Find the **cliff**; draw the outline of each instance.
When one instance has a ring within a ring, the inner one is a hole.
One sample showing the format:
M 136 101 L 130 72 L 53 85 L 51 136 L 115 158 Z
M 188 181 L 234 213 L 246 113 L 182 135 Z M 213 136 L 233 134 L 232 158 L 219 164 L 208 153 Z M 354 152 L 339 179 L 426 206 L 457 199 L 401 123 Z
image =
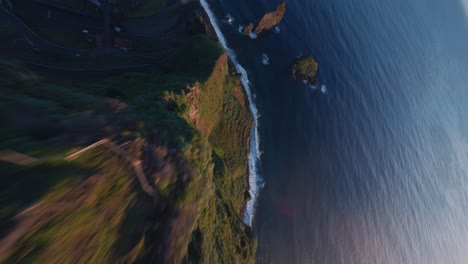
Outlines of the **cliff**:
M 96 77 L 92 79 L 34 72 L 22 65 L 0 60 L 0 120 L 2 124 L 2 140 L 0 144 L 0 175 L 3 183 L 0 219 L 0 262 L 19 263 L 254 263 L 256 241 L 252 230 L 242 222 L 242 210 L 247 198 L 249 137 L 253 123 L 239 76 L 230 69 L 227 57 L 215 40 L 203 33 L 211 31 L 200 13 L 192 23 L 184 24 L 190 34 L 156 59 L 145 57 L 144 63 L 156 63 L 162 69 L 158 75 L 145 72 Z
M 275 10 L 264 15 L 260 21 L 253 28 L 252 24 L 249 24 L 249 26 L 245 27 L 243 33 L 245 35 L 249 35 L 250 32 L 252 32 L 257 36 L 269 31 L 273 30 L 281 21 L 285 13 L 286 9 L 286 2 L 287 1 L 283 0 L 277 7 Z
M 246 97 L 238 75 L 233 73 L 229 66 L 227 55 L 223 54 L 218 60 L 210 78 L 205 83 L 197 83 L 191 87 L 189 93 L 176 97 L 181 109 L 185 109 L 181 114 L 193 126 L 206 138 L 213 149 L 212 156 L 214 166 L 213 173 L 215 195 L 211 198 L 200 219 L 199 231 L 204 238 L 200 252 L 204 257 L 202 263 L 252 263 L 256 248 L 254 236 L 250 228 L 243 223 L 240 217 L 247 198 L 246 194 L 248 187 L 248 161 L 250 134 L 253 124 L 253 120 L 248 109 Z M 242 252 L 242 254 L 233 254 L 233 252 Z

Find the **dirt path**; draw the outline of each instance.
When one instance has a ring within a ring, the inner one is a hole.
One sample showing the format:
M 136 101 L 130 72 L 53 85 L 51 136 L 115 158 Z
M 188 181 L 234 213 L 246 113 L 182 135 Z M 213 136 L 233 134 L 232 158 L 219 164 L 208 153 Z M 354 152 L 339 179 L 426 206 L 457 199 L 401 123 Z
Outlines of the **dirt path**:
M 40 160 L 36 158 L 22 154 L 12 150 L 8 149 L 9 150 L 1 150 L 0 153 L 0 160 L 3 161 L 7 162 L 20 166 L 26 166 L 36 164 L 40 162 Z
M 142 189 L 149 195 L 155 198 L 156 198 L 156 192 L 153 187 L 151 187 L 147 181 L 147 179 L 143 171 L 142 165 L 142 161 L 133 157 L 124 150 L 122 149 L 111 141 L 110 140 L 106 142 L 103 145 L 112 151 L 116 154 L 123 158 L 132 165 L 133 168 Z
M 105 138 L 93 144 L 89 145 L 89 146 L 64 158 L 69 161 L 79 157 L 82 154 L 101 145 L 105 147 L 125 160 L 131 165 L 144 192 L 151 196 L 155 199 L 157 198 L 157 193 L 153 187 L 148 183 L 146 176 L 144 173 L 141 160 L 135 158 L 127 152 L 107 138 Z

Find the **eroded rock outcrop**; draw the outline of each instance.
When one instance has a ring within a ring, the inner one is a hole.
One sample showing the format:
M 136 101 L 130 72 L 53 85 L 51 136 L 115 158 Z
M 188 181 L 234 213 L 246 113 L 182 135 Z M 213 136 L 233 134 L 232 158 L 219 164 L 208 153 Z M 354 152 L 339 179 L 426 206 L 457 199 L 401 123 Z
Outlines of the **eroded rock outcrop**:
M 246 35 L 250 35 L 250 33 L 252 33 L 258 36 L 259 35 L 272 30 L 279 24 L 283 17 L 285 13 L 286 9 L 286 2 L 287 1 L 283 0 L 277 7 L 275 10 L 264 15 L 258 24 L 254 27 L 252 23 L 251 23 L 243 29 L 243 34 Z
M 314 85 L 316 84 L 316 80 L 315 76 L 318 69 L 318 64 L 313 57 L 309 56 L 304 56 L 299 58 L 298 58 L 291 67 L 291 70 L 290 68 L 292 78 L 296 80 L 300 80 L 304 81 L 308 84 L 310 85 Z
M 254 26 L 254 25 L 255 24 L 251 23 L 249 24 L 243 28 L 242 32 L 243 34 L 248 36 L 249 35 L 252 33 Z

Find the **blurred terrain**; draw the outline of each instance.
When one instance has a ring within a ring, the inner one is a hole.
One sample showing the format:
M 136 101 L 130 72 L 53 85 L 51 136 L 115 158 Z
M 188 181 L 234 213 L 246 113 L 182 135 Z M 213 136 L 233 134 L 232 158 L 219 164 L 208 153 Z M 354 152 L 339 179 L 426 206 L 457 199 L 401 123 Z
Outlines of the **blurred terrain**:
M 242 211 L 246 201 L 249 139 L 252 122 L 239 76 L 233 73 L 226 56 L 210 32 L 210 25 L 206 24 L 202 10 L 197 3 L 182 4 L 169 2 L 157 7 L 155 1 L 148 1 L 153 11 L 134 10 L 125 16 L 161 20 L 161 12 L 184 13 L 170 30 L 159 36 L 128 35 L 133 44 L 144 43 L 125 50 L 120 47 L 91 47 L 78 53 L 76 48 L 45 37 L 19 23 L 21 16 L 35 19 L 23 1 L 13 1 L 18 11 L 4 5 L 0 11 L 11 16 L 0 19 L 0 34 L 4 40 L 0 46 L 0 179 L 0 263 L 238 263 L 253 262 L 256 241 L 251 229 L 242 222 Z M 49 1 L 47 8 L 76 8 L 58 6 L 62 1 Z M 43 1 L 32 1 L 31 5 L 44 5 Z M 100 14 L 85 13 L 90 19 Z M 47 25 L 35 26 L 48 30 Z M 161 43 L 152 47 L 153 41 Z M 75 32 L 75 38 L 82 38 Z

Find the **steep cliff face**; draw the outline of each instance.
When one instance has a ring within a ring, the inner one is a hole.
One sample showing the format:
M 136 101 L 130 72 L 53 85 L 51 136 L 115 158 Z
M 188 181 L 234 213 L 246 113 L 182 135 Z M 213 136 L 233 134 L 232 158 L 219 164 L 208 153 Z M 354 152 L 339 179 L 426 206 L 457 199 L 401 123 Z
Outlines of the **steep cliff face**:
M 277 7 L 275 10 L 264 15 L 261 20 L 257 23 L 255 27 L 254 28 L 252 24 L 250 24 L 244 28 L 243 33 L 245 35 L 249 35 L 251 32 L 258 36 L 259 35 L 272 30 L 280 23 L 285 13 L 286 9 L 286 2 L 287 1 L 283 0 Z
M 5 234 L 6 240 L 0 240 L 0 263 L 181 263 L 188 255 L 187 251 L 198 216 L 213 195 L 211 146 L 168 106 L 163 97 L 166 89 L 161 83 L 174 87 L 182 79 L 172 80 L 168 77 L 146 74 L 127 74 L 109 78 L 86 81 L 45 78 L 19 65 L 0 61 L 0 120 L 4 129 L 2 135 L 6 140 L 2 142 L 0 149 L 10 149 L 9 153 L 19 152 L 33 160 L 28 167 L 16 162 L 8 163 L 0 162 L 0 177 L 3 183 L 0 189 L 3 195 L 0 206 L 7 209 L 0 214 L 0 234 Z M 173 136 L 186 139 L 183 146 Z M 12 218 L 21 213 L 20 219 Z M 134 87 L 130 94 L 128 87 Z
M 37 74 L 20 65 L 0 60 L 0 121 L 2 125 L 0 149 L 0 173 L 2 198 L 0 202 L 0 234 L 8 236 L 6 241 L 0 235 L 0 263 L 172 263 L 254 263 L 256 240 L 251 228 L 242 222 L 242 211 L 247 198 L 249 138 L 253 123 L 239 75 L 232 71 L 206 15 L 196 1 L 183 6 L 180 22 L 165 44 L 171 49 L 163 50 L 154 57 L 130 57 L 136 62 L 158 64 L 158 74 L 135 72 L 109 76 L 99 74 L 95 78 L 49 75 L 49 71 Z M 6 164 L 5 159 L 14 160 Z
M 191 87 L 189 93 L 175 96 L 175 100 L 181 109 L 186 109 L 181 114 L 191 124 L 207 139 L 212 149 L 214 195 L 209 196 L 208 206 L 204 208 L 198 219 L 198 225 L 195 229 L 198 235 L 204 239 L 197 241 L 198 247 L 193 249 L 192 254 L 199 256 L 202 263 L 251 263 L 255 254 L 256 245 L 254 236 L 250 228 L 241 221 L 241 213 L 247 199 L 246 194 L 247 189 L 249 141 L 253 120 L 248 109 L 246 97 L 238 75 L 233 73 L 229 66 L 227 55 L 223 54 L 218 60 L 211 75 L 205 83 L 197 83 Z
M 0 164 L 0 174 L 5 184 L 0 188 L 6 195 L 0 205 L 10 210 L 0 215 L 0 231 L 17 238 L 4 251 L 0 242 L 0 262 L 13 263 L 28 261 L 42 263 L 94 262 L 99 263 L 253 263 L 256 246 L 253 231 L 242 222 L 241 213 L 246 199 L 249 139 L 253 122 L 238 75 L 229 69 L 227 56 L 216 53 L 220 59 L 210 64 L 211 74 L 208 79 L 195 84 L 187 92 L 185 84 L 193 84 L 193 79 L 178 75 L 158 75 L 135 73 L 88 81 L 44 79 L 20 66 L 0 62 L 0 106 L 0 118 L 5 130 L 2 135 L 10 140 L 3 142 L 2 148 L 16 150 L 35 158 L 38 163 L 26 168 L 16 165 Z M 114 145 L 100 145 L 78 156 L 72 162 L 63 158 L 93 143 L 105 137 Z M 134 164 L 141 164 L 140 173 L 157 195 L 152 198 L 141 185 Z M 30 203 L 37 205 L 22 215 L 18 225 L 8 220 Z M 213 52 L 212 44 L 201 49 Z M 206 52 L 195 52 L 208 59 Z M 28 200 L 22 196 L 25 191 L 29 193 Z M 119 100 L 107 96 L 119 96 Z

